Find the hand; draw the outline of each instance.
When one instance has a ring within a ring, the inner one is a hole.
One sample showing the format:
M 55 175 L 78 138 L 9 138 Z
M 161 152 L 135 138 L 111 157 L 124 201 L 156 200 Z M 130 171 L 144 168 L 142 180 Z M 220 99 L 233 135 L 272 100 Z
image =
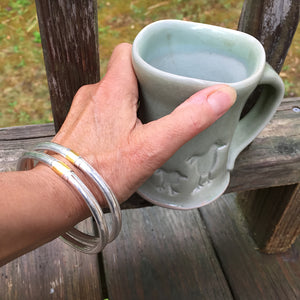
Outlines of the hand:
M 131 62 L 131 46 L 127 44 L 120 44 L 113 52 L 105 78 L 99 83 L 82 87 L 75 96 L 71 109 L 65 122 L 53 141 L 68 147 L 78 153 L 93 165 L 111 187 L 120 202 L 125 200 L 159 167 L 183 144 L 210 125 L 226 112 L 235 101 L 236 95 L 233 89 L 223 85 L 208 88 L 195 94 L 174 110 L 171 114 L 155 121 L 143 125 L 137 117 L 138 86 Z M 65 232 L 73 226 L 90 215 L 89 210 L 78 192 L 73 189 L 68 183 L 43 164 L 38 164 L 37 168 L 24 172 L 6 172 L 0 174 L 1 191 L 0 198 L 0 239 L 5 247 L 0 247 L 0 265 L 55 238 Z M 103 207 L 105 202 L 97 189 L 91 185 L 81 172 L 77 171 L 79 176 L 86 182 L 99 201 Z
M 92 85 L 82 86 L 75 97 L 70 111 L 65 122 L 53 141 L 68 147 L 76 152 L 92 164 L 110 186 L 116 195 L 117 199 L 121 202 L 125 200 L 158 168 L 182 145 L 214 122 L 230 108 L 236 99 L 236 93 L 231 87 L 220 85 L 208 88 L 195 94 L 174 110 L 171 114 L 160 119 L 143 125 L 137 117 L 138 89 L 137 81 L 131 64 L 131 44 L 120 44 L 114 51 L 109 62 L 107 74 L 100 82 Z

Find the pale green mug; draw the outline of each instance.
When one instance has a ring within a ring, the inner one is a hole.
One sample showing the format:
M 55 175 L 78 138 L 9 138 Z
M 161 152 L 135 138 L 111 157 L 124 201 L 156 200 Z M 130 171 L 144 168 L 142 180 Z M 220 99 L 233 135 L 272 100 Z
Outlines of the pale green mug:
M 264 50 L 260 42 L 250 35 L 237 31 L 211 25 L 175 20 L 163 20 L 151 24 L 142 29 L 134 41 L 132 51 L 132 61 L 140 85 L 141 103 L 139 114 L 144 123 L 157 119 L 173 111 L 177 106 L 196 92 L 206 87 L 221 83 L 225 83 L 235 88 L 237 93 L 237 101 L 230 110 L 217 121 L 182 147 L 138 189 L 138 193 L 147 200 L 157 205 L 177 209 L 188 209 L 200 207 L 218 198 L 227 188 L 230 178 L 230 172 L 239 153 L 254 139 L 270 120 L 274 114 L 284 95 L 284 85 L 277 73 L 267 64 Z M 245 117 L 240 120 L 242 110 L 249 96 L 258 85 L 263 86 L 263 92 L 255 105 Z

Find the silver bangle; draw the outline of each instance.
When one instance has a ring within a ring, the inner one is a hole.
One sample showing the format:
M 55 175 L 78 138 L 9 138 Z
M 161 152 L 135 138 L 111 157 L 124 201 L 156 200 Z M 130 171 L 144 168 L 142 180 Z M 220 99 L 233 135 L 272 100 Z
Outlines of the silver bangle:
M 65 164 L 53 157 L 44 153 L 33 151 L 29 151 L 24 153 L 22 157 L 18 160 L 17 170 L 24 170 L 32 168 L 34 160 L 44 163 L 69 183 L 76 190 L 80 193 L 88 206 L 97 225 L 99 236 L 97 237 L 91 236 L 80 231 L 74 228 L 62 235 L 61 238 L 68 244 L 76 249 L 86 253 L 92 254 L 100 252 L 105 247 L 108 242 L 108 230 L 105 218 L 101 208 L 94 196 L 86 186 L 74 172 Z
M 64 157 L 65 158 L 92 179 L 102 193 L 110 209 L 112 222 L 111 223 L 111 229 L 109 232 L 108 243 L 114 240 L 118 235 L 121 229 L 122 222 L 121 221 L 121 212 L 119 204 L 113 192 L 100 175 L 91 165 L 73 151 L 70 149 L 56 143 L 50 142 L 45 142 L 35 145 L 34 150 L 38 151 L 43 150 L 47 150 L 52 151 Z

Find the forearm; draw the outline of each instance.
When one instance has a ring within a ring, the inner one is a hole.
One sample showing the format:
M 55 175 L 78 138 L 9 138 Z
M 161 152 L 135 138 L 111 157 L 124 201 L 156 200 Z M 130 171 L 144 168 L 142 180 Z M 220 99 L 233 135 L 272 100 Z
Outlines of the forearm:
M 30 171 L 0 173 L 0 185 L 1 189 L 0 200 L 0 265 L 4 264 L 10 260 L 40 246 L 45 243 L 55 238 L 88 216 L 88 210 L 84 202 L 76 191 L 65 181 L 54 173 L 50 168 L 41 165 Z

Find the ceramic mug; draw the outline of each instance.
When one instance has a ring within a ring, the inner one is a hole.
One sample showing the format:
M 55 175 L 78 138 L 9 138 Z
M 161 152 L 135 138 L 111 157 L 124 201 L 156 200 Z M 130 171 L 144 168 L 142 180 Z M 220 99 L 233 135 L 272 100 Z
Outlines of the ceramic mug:
M 197 91 L 216 84 L 225 83 L 235 88 L 237 95 L 237 100 L 230 110 L 212 125 L 183 146 L 138 189 L 138 193 L 147 200 L 157 205 L 177 209 L 191 209 L 205 205 L 218 198 L 227 188 L 230 178 L 230 172 L 239 153 L 254 139 L 270 120 L 274 114 L 284 95 L 284 86 L 279 76 L 266 62 L 265 52 L 260 42 L 250 35 L 237 31 L 215 26 L 191 22 L 175 20 L 165 20 L 152 23 L 141 30 L 134 40 L 132 51 L 132 61 L 140 87 L 141 101 L 139 112 L 141 120 L 145 123 L 162 117 L 171 112 L 180 104 Z M 258 85 L 263 85 L 263 92 L 255 105 L 246 116 L 239 120 L 242 110 L 249 96 Z

